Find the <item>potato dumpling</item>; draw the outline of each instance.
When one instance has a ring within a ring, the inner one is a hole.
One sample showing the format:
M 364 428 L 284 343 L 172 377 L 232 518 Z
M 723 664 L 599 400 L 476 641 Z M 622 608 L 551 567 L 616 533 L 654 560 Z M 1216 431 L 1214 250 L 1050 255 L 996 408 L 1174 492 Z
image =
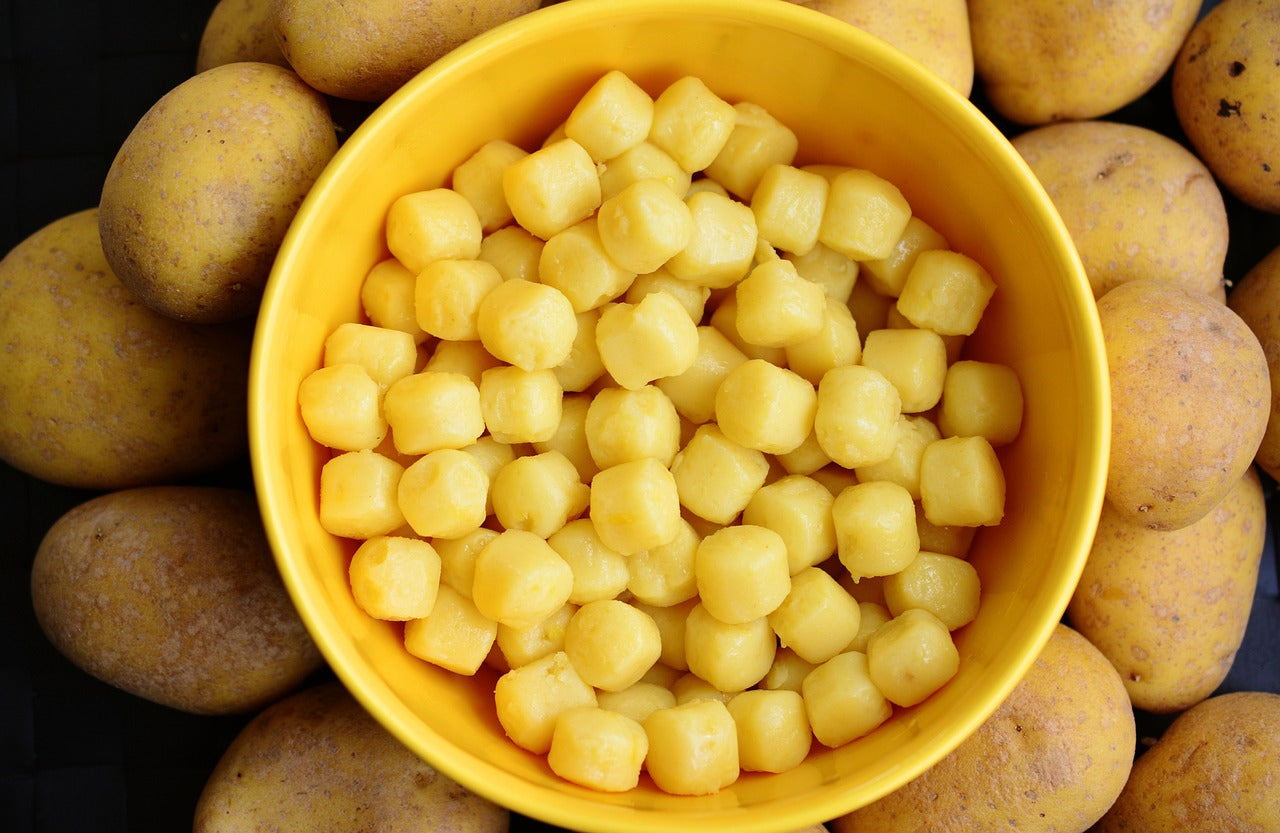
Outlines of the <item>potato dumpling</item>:
M 321 657 L 294 609 L 277 572 L 253 495 L 239 490 L 198 486 L 157 486 L 106 492 L 75 506 L 55 521 L 42 539 L 32 565 L 30 592 L 36 618 L 49 641 L 76 666 L 105 682 L 150 701 L 195 714 L 250 713 L 285 695 L 322 664 Z
M 1129 831 L 1224 830 L 1271 830 L 1280 816 L 1280 794 L 1274 788 L 1276 762 L 1280 752 L 1280 693 L 1242 690 L 1214 696 L 1180 714 L 1154 744 L 1137 759 L 1123 791 L 1093 830 L 1103 833 Z
M 1219 298 L 1223 296 L 1223 269 L 1229 237 L 1224 199 L 1211 173 L 1197 156 L 1172 138 L 1146 127 L 1112 121 L 1084 120 L 1042 126 L 1019 134 L 1011 140 L 1046 190 L 1068 228 L 1096 297 L 1131 278 L 1152 278 L 1171 281 Z
M 830 822 L 833 833 L 855 833 L 926 829 L 943 833 L 1007 828 L 1009 819 L 1025 820 L 1030 830 L 1085 831 L 1098 820 L 1121 792 L 1132 767 L 1137 734 L 1133 712 L 1118 675 L 1108 661 L 1080 633 L 1058 624 L 1040 655 L 1007 699 L 967 740 L 923 774 L 875 802 Z
M 498 719 L 509 738 L 523 749 L 539 754 L 546 754 L 550 749 L 556 723 L 560 715 L 579 707 L 593 707 L 597 705 L 595 690 L 580 677 L 565 652 L 557 651 L 518 668 L 507 671 L 497 681 L 494 692 Z
M 1143 0 L 1132 2 L 1079 4 L 1047 0 L 1011 3 L 1000 0 L 968 0 L 975 72 L 993 107 L 1004 117 L 1021 124 L 1038 124 L 1075 119 L 1087 119 L 1111 113 L 1143 95 L 1166 73 L 1203 5 L 1197 0 Z
M 259 714 L 238 732 L 207 779 L 195 809 L 193 833 L 229 833 L 251 829 L 309 829 L 316 827 L 339 833 L 354 833 L 369 824 L 386 833 L 407 833 L 421 828 L 423 818 L 447 819 L 456 833 L 502 833 L 509 828 L 510 812 L 466 789 L 428 765 L 390 734 L 336 681 L 302 690 Z
M 251 329 L 243 324 L 197 325 L 176 321 L 145 306 L 118 279 L 102 253 L 96 209 L 87 209 L 52 221 L 17 244 L 0 261 L 0 403 L 0 459 L 40 480 L 76 488 L 114 489 L 176 481 L 223 466 L 248 451 L 245 412 Z
M 642 723 L 648 740 L 649 749 L 645 762 L 646 770 L 663 791 L 676 795 L 702 795 L 715 793 L 736 781 L 740 773 L 736 726 L 727 706 L 718 700 L 699 700 L 656 711 Z
M 147 305 L 170 317 L 201 323 L 226 322 L 255 314 L 275 255 L 300 202 L 337 149 L 336 134 L 326 100 L 287 68 L 258 61 L 220 65 L 191 77 L 166 93 L 142 116 L 120 146 L 103 182 L 98 215 L 104 253 L 119 279 Z
M 288 62 L 309 85 L 326 94 L 356 101 L 379 102 L 440 57 L 470 39 L 498 25 L 538 8 L 538 0 L 496 0 L 476 5 L 463 14 L 457 6 L 435 0 L 410 6 L 390 0 L 353 5 L 329 0 L 277 0 L 273 4 L 273 19 L 276 36 Z
M 1172 101 L 1178 122 L 1192 147 L 1225 188 L 1249 207 L 1274 214 L 1280 213 L 1280 153 L 1280 124 L 1275 115 L 1280 106 L 1280 94 L 1273 78 L 1280 51 L 1274 33 L 1280 22 L 1280 5 L 1273 0 L 1226 0 L 1214 4 L 1197 22 L 1182 44 L 1172 71 Z
M 481 613 L 469 597 L 449 586 L 442 584 L 438 590 L 436 601 L 431 610 L 425 617 L 407 621 L 404 626 L 404 645 L 407 652 L 413 656 L 458 674 L 467 675 L 475 674 L 489 656 L 497 635 L 498 623 L 493 619 Z
M 802 697 L 797 692 L 784 689 L 754 689 L 734 695 L 726 704 L 737 729 L 740 768 L 744 771 L 784 772 L 800 764 L 809 753 L 812 743 L 812 735 Z
M 1180 712 L 1211 695 L 1227 676 L 1244 636 L 1265 544 L 1266 507 L 1259 477 L 1252 466 L 1215 507 L 1199 520 L 1173 531 L 1151 530 L 1132 523 L 1104 503 L 1090 555 L 1067 611 L 1070 624 L 1097 646 L 1118 670 L 1135 707 L 1154 713 Z
M 825 746 L 836 747 L 867 734 L 889 718 L 893 707 L 870 678 L 867 655 L 854 651 L 844 651 L 817 665 L 803 679 L 800 689 L 815 739 Z
M 565 628 L 563 649 L 584 681 L 595 688 L 610 691 L 619 691 L 637 683 L 659 658 L 662 650 L 661 636 L 656 622 L 643 610 L 618 599 L 602 599 L 583 604 L 571 616 Z
M 1240 317 L 1220 302 L 1167 282 L 1144 278 L 1119 285 L 1097 301 L 1110 374 L 1112 405 L 1111 455 L 1105 497 L 1126 519 L 1153 529 L 1176 529 L 1203 517 L 1237 482 L 1258 451 L 1270 411 L 1270 384 L 1266 357 L 1257 338 Z
M 554 773 L 571 782 L 605 792 L 623 792 L 636 786 L 648 751 L 648 739 L 640 722 L 620 712 L 597 707 L 584 706 L 566 711 L 556 721 L 548 754 L 548 764 Z

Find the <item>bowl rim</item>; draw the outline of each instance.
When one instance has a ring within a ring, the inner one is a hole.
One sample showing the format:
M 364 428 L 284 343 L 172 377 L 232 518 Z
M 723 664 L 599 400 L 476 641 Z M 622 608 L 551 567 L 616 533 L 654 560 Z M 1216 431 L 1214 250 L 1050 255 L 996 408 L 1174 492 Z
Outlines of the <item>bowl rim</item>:
M 611 811 L 628 810 L 560 794 L 546 802 L 543 788 L 494 767 L 479 775 L 468 751 L 433 748 L 417 739 L 397 710 L 386 703 L 387 685 L 355 675 L 342 626 L 322 615 L 286 553 L 289 547 L 276 518 L 289 509 L 278 502 L 283 474 L 261 464 L 270 441 L 270 415 L 263 412 L 270 383 L 264 364 L 279 287 L 313 221 L 312 207 L 321 202 L 332 181 L 339 179 L 363 143 L 362 138 L 388 127 L 422 90 L 443 82 L 512 42 L 592 21 L 685 14 L 694 11 L 797 31 L 827 50 L 857 55 L 946 108 L 948 118 L 1007 167 L 1020 170 L 1028 208 L 1051 233 L 1070 271 L 1085 289 L 1089 287 L 1083 267 L 1057 210 L 1029 167 L 994 124 L 975 105 L 927 69 L 877 37 L 820 11 L 777 0 L 565 0 L 530 12 L 479 35 L 432 63 L 376 107 L 342 144 L 302 202 L 284 238 L 264 290 L 262 312 L 256 325 L 249 374 L 249 439 L 252 473 L 268 538 L 284 583 L 303 621 L 335 675 L 361 704 L 416 754 L 461 785 L 524 816 L 571 828 L 640 833 L 682 822 L 703 827 L 764 833 L 830 820 L 852 809 L 836 790 L 822 788 L 802 813 L 793 806 L 783 815 L 757 813 L 697 811 L 689 814 L 654 812 L 638 816 Z M 894 784 L 882 785 L 871 801 L 912 779 L 950 752 L 982 724 L 1022 679 L 1059 622 L 1083 569 L 1103 499 L 1109 448 L 1110 393 L 1097 310 L 1081 306 L 1078 339 L 1086 369 L 1082 384 L 1096 400 L 1093 441 L 1080 449 L 1076 472 L 1085 475 L 1086 488 L 1072 498 L 1090 520 L 1072 529 L 1071 551 L 1081 554 L 1067 569 L 1074 577 L 1052 595 L 1057 617 L 1046 617 L 1015 654 L 1014 673 L 1003 678 L 986 711 L 975 711 L 949 728 L 936 751 L 894 771 Z

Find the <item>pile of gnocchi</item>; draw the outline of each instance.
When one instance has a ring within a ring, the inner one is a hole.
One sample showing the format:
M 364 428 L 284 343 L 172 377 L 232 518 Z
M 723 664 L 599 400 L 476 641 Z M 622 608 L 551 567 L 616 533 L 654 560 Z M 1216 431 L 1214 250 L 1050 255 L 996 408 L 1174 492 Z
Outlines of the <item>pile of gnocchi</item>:
M 389 209 L 385 227 L 388 256 L 369 271 L 360 290 L 364 319 L 341 324 L 327 336 L 322 363 L 299 386 L 300 413 L 313 440 L 331 450 L 320 477 L 319 518 L 328 533 L 359 541 L 348 567 L 352 594 L 368 616 L 401 624 L 408 653 L 461 676 L 494 670 L 496 716 L 512 743 L 546 758 L 557 776 L 595 790 L 627 791 L 645 770 L 662 791 L 683 795 L 713 794 L 747 771 L 783 772 L 802 763 L 814 742 L 833 748 L 855 739 L 947 684 L 961 661 L 951 634 L 978 614 L 979 578 L 965 557 L 976 530 L 1003 520 L 1005 484 L 997 449 L 1019 435 L 1023 402 L 1019 379 L 1009 366 L 963 358 L 964 339 L 978 327 L 997 281 L 918 216 L 894 184 L 856 166 L 798 165 L 795 133 L 756 103 L 725 101 L 694 76 L 681 77 L 654 96 L 616 69 L 600 76 L 553 134 L 532 151 L 493 139 L 459 165 L 447 185 L 402 195 Z

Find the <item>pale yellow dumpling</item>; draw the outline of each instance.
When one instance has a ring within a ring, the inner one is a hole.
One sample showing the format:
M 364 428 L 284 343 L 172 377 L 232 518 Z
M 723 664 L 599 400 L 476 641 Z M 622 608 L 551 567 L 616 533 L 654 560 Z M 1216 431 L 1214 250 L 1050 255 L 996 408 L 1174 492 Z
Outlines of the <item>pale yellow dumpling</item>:
M 450 188 L 435 188 L 403 195 L 394 201 L 388 211 L 386 221 L 386 241 L 391 253 L 412 272 L 418 273 L 432 261 L 449 258 L 473 259 L 478 255 L 483 232 L 481 221 L 475 209 L 465 197 Z
M 695 576 L 701 602 L 707 611 L 721 621 L 731 624 L 741 624 L 769 615 L 783 602 L 791 588 L 791 583 L 785 542 L 779 534 L 766 527 L 747 524 L 739 524 L 724 527 L 703 538 L 695 551 Z
M 354 553 L 348 567 L 348 572 L 354 597 L 360 608 L 374 618 L 391 621 L 404 621 L 427 616 L 434 606 L 439 585 L 441 562 L 438 554 L 428 542 L 418 539 L 395 536 L 378 536 L 364 541 Z
M 577 331 L 577 320 L 572 304 L 562 292 L 551 286 L 526 280 L 516 279 L 501 282 L 490 290 L 479 303 L 476 313 L 476 334 L 486 350 L 503 361 L 527 371 L 554 368 L 569 357 Z
M 734 696 L 727 704 L 727 708 L 734 720 L 738 736 L 739 761 L 742 771 L 771 772 L 785 772 L 799 765 L 808 754 L 813 738 L 802 696 L 796 691 L 781 689 L 770 690 L 761 688 L 742 692 Z
M 580 706 L 594 707 L 597 703 L 594 689 L 583 681 L 564 652 L 558 651 L 502 674 L 495 685 L 494 693 L 497 717 L 508 737 L 520 747 L 537 754 L 546 754 L 550 749 L 556 723 L 560 715 Z
M 597 689 L 615 691 L 627 688 L 639 681 L 650 667 L 657 662 L 661 653 L 661 636 L 657 625 L 647 613 L 618 599 L 603 599 L 582 604 L 573 615 L 566 626 L 564 650 L 583 680 Z
M 736 725 L 725 704 L 719 701 L 702 699 L 654 712 L 642 723 L 650 745 L 644 766 L 661 790 L 676 795 L 705 795 L 715 793 L 736 781 L 740 774 Z
M 481 549 L 475 559 L 472 598 L 479 610 L 491 619 L 515 628 L 533 627 L 567 603 L 574 581 L 571 568 L 542 537 L 523 530 L 504 530 Z
M 648 738 L 641 724 L 623 713 L 598 707 L 583 706 L 565 711 L 556 719 L 548 753 L 548 766 L 559 776 L 576 784 L 605 792 L 624 792 L 636 786 L 648 751 Z

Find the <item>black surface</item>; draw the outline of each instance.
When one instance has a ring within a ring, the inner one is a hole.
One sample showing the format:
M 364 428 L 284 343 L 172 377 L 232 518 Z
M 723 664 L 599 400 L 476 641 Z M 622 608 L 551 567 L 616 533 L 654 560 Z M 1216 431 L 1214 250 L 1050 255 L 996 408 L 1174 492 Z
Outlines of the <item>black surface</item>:
M 15 833 L 167 833 L 190 829 L 192 809 L 207 774 L 247 717 L 217 718 L 191 716 L 126 695 L 85 675 L 53 650 L 38 629 L 30 608 L 29 570 L 36 547 L 53 520 L 92 493 L 53 487 L 0 464 L 0 516 L 4 521 L 0 584 L 0 830 Z M 213 0 L 0 0 L 0 254 L 52 220 L 96 204 L 104 174 L 119 144 L 150 104 L 193 72 L 196 45 Z M 1269 542 L 1245 644 L 1222 690 L 1262 689 L 1280 691 L 1280 591 L 1277 587 L 1275 549 Z M 1226 275 L 1234 279 L 1280 241 L 1280 221 L 1245 209 L 1228 198 L 1233 226 Z M 1165 81 L 1142 100 L 1110 117 L 1177 133 Z M 248 484 L 247 463 L 217 474 L 216 481 Z M 1140 734 L 1156 736 L 1168 719 L 1140 716 Z M 514 830 L 546 829 L 518 818 Z

